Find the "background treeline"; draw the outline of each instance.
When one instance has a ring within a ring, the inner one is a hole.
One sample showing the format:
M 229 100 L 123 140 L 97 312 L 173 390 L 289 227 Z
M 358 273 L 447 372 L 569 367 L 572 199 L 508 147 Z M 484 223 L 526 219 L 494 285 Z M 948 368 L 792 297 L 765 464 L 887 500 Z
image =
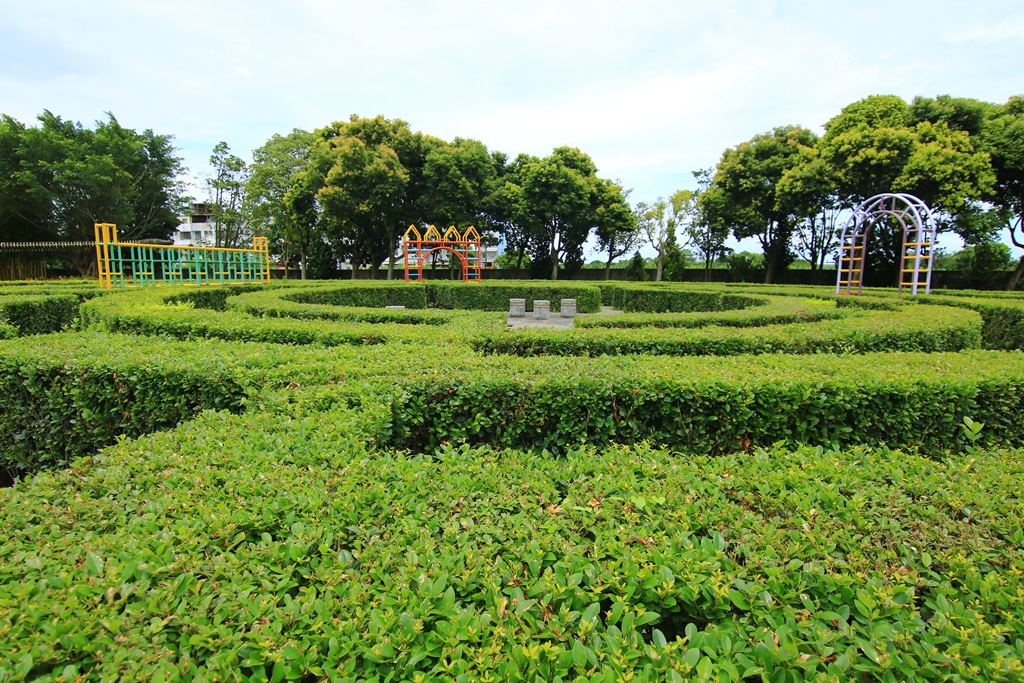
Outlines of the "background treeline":
M 767 283 L 797 260 L 819 270 L 831 262 L 846 211 L 879 192 L 908 192 L 921 198 L 936 212 L 942 230 L 958 233 L 967 246 L 954 263 L 980 285 L 1011 263 L 1010 249 L 1000 238 L 1024 248 L 1024 96 L 1011 97 L 1004 105 L 948 96 L 906 100 L 883 94 L 852 103 L 824 125 L 824 136 L 799 126 L 780 126 L 724 151 L 715 167 L 694 172 L 697 187 L 630 206 L 620 183 L 599 177 L 592 159 L 578 148 L 560 147 L 544 158 L 521 154 L 513 158 L 471 138 L 446 141 L 411 129 L 405 121 L 353 116 L 320 129 L 273 136 L 245 162 L 222 141 L 214 148 L 206 184 L 214 214 L 217 246 L 236 246 L 256 234 L 268 235 L 279 259 L 311 276 L 329 276 L 340 261 L 393 275 L 397 247 L 407 225 L 475 226 L 485 235 L 505 242 L 501 266 L 529 269 L 534 276 L 554 279 L 583 265 L 584 246 L 599 246 L 605 270 L 648 245 L 654 250 L 655 279 L 672 279 L 692 258 L 708 269 L 726 260 L 736 267 L 763 269 Z M 124 129 L 111 114 L 92 131 L 45 112 L 33 128 L 5 116 L 0 123 L 0 240 L 91 239 L 93 221 L 117 222 L 127 238 L 168 237 L 185 200 L 179 178 L 184 170 L 168 136 Z M 895 282 L 901 248 L 899 226 L 882 223 L 869 241 L 868 268 Z M 757 240 L 763 253 L 731 255 L 728 238 Z M 1012 289 L 1024 272 L 1024 256 L 1009 281 Z
M 695 195 L 684 191 L 637 212 L 640 225 L 666 226 L 653 232 L 670 245 L 674 227 L 682 226 L 682 235 L 707 265 L 726 254 L 725 241 L 730 234 L 737 239 L 756 238 L 762 249 L 760 264 L 769 283 L 796 259 L 804 259 L 812 269 L 821 269 L 836 251 L 843 214 L 871 196 L 885 192 L 906 192 L 920 197 L 935 211 L 941 230 L 958 233 L 967 247 L 954 262 L 977 285 L 1010 262 L 1010 248 L 999 240 L 1006 230 L 1013 245 L 1024 248 L 1024 98 L 1016 95 L 1002 105 L 955 97 L 915 98 L 911 104 L 893 95 L 869 97 L 849 105 L 824 125 L 823 137 L 799 126 L 781 126 L 726 150 L 714 170 L 697 173 L 702 181 Z M 901 254 L 901 232 L 898 224 L 881 222 L 868 242 L 868 266 L 895 282 Z M 1013 289 L 1024 271 L 1023 256 L 1008 284 Z M 670 215 L 664 220 L 658 203 L 666 204 Z M 666 251 L 658 248 L 659 260 Z

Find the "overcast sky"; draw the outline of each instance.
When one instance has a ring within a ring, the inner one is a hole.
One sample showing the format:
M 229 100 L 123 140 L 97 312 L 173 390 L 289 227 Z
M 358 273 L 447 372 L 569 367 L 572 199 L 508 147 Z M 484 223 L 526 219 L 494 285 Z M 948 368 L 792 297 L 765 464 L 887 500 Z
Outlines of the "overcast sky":
M 32 3 L 7 0 L 0 5 L 0 111 L 28 123 L 44 109 L 89 125 L 110 110 L 124 126 L 172 134 L 194 179 L 207 173 L 210 150 L 221 139 L 243 158 L 273 134 L 322 126 L 353 114 L 405 119 L 413 128 L 442 138 L 471 137 L 512 156 L 521 152 L 545 156 L 557 145 L 577 146 L 592 156 L 601 173 L 633 189 L 631 201 L 650 200 L 694 184 L 690 171 L 715 165 L 723 150 L 779 125 L 798 124 L 817 130 L 846 104 L 872 94 L 891 93 L 906 98 L 947 94 L 1000 102 L 1024 91 L 1024 4 L 1020 0 L 803 2 L 799 1 L 697 2 L 642 1 L 624 2 L 331 2 L 324 0 L 222 2 L 62 1 Z

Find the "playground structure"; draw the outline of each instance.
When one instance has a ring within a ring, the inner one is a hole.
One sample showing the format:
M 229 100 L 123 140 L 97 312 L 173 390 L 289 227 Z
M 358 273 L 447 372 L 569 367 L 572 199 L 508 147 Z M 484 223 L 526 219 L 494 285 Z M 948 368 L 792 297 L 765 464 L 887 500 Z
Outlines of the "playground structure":
M 926 295 L 930 292 L 936 229 L 935 220 L 929 208 L 923 201 L 912 195 L 897 193 L 883 193 L 867 199 L 857 207 L 842 231 L 840 257 L 837 270 L 836 294 L 861 294 L 865 269 L 867 241 L 874 226 L 883 220 L 890 219 L 896 221 L 902 229 L 902 253 L 900 266 L 899 293 L 902 297 L 905 288 L 909 288 L 911 295 L 917 295 L 922 284 Z
M 97 272 L 101 288 L 141 287 L 159 285 L 196 285 L 270 283 L 269 245 L 267 237 L 255 237 L 253 249 L 242 249 L 186 246 L 169 246 L 118 241 L 116 225 L 103 223 L 95 223 Z
M 477 282 L 481 281 L 482 256 L 480 235 L 472 225 L 461 235 L 454 226 L 450 226 L 443 235 L 433 224 L 422 235 L 414 225 L 410 225 L 403 237 L 403 255 L 405 282 L 418 282 L 423 280 L 423 269 L 432 253 L 446 251 L 455 256 L 461 265 L 461 278 L 463 282 Z

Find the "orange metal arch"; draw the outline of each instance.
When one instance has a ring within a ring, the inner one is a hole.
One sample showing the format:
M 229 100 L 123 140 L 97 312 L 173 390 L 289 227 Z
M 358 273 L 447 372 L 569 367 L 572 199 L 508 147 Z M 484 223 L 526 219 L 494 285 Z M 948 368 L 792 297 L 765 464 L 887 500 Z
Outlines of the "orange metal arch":
M 420 265 L 424 264 L 431 253 L 438 251 L 448 251 L 455 255 L 459 260 L 462 271 L 462 279 L 465 283 L 469 281 L 468 274 L 468 265 L 465 257 L 452 247 L 450 246 L 438 246 L 430 249 L 420 255 Z
M 410 225 L 403 238 L 403 258 L 406 281 L 422 281 L 424 267 L 428 256 L 438 250 L 450 251 L 457 257 L 462 267 L 462 281 L 467 282 L 481 280 L 482 254 L 479 233 L 471 225 L 464 235 L 459 233 L 455 226 L 449 226 L 443 235 L 434 225 L 430 225 L 422 235 L 414 225 Z

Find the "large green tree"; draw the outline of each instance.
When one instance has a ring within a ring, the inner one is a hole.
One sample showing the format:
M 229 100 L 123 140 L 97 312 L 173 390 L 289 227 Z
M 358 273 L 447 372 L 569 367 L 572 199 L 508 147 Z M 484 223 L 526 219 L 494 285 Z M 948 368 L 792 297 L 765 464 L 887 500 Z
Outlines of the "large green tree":
M 837 223 L 844 207 L 830 168 L 821 157 L 819 139 L 814 147 L 803 147 L 795 164 L 785 172 L 779 182 L 778 193 L 781 204 L 789 207 L 796 221 L 793 240 L 791 245 L 795 253 L 809 262 L 811 271 L 823 269 L 826 258 L 836 250 L 839 242 Z
M 581 264 L 584 244 L 590 236 L 603 222 L 607 224 L 628 219 L 621 214 L 627 207 L 622 187 L 598 178 L 596 167 L 588 155 L 576 148 L 560 147 L 543 159 L 527 158 L 517 172 L 518 189 L 506 187 L 505 191 L 512 198 L 519 213 L 516 223 L 523 226 L 529 236 L 533 262 L 548 266 L 551 279 L 558 279 L 560 264 Z
M 300 187 L 300 175 L 309 165 L 309 148 L 313 141 L 312 133 L 295 128 L 290 134 L 283 136 L 276 134 L 263 145 L 253 151 L 249 177 L 246 186 L 247 213 L 257 229 L 268 237 L 275 253 L 280 253 L 287 269 L 292 257 L 297 257 L 302 279 L 306 279 L 309 250 L 315 235 L 317 217 L 314 197 Z M 288 193 L 296 187 L 290 203 Z
M 91 129 L 46 111 L 38 117 L 39 126 L 26 126 L 5 114 L 0 121 L 0 236 L 9 240 L 74 240 L 91 241 L 94 237 L 93 224 L 99 222 L 116 223 L 121 239 L 167 238 L 177 225 L 183 186 L 179 178 L 184 169 L 169 136 L 157 134 L 150 130 L 139 132 L 122 126 L 111 113 Z M 86 255 L 74 263 L 84 274 L 92 264 L 93 257 Z
M 220 248 L 238 248 L 246 232 L 248 219 L 244 204 L 249 170 L 244 160 L 230 152 L 227 142 L 221 141 L 216 144 L 210 158 L 213 173 L 206 181 L 213 209 L 215 242 L 213 246 Z
M 642 237 L 635 216 L 625 201 L 617 201 L 618 197 L 625 199 L 630 192 L 622 190 L 621 186 L 610 181 L 602 181 L 600 189 L 608 194 L 608 198 L 600 203 L 598 210 L 596 234 L 599 248 L 608 255 L 605 263 L 604 280 L 610 279 L 611 266 L 614 261 L 635 248 Z
M 698 187 L 695 193 L 696 199 L 696 214 L 693 220 L 687 222 L 684 228 L 686 235 L 686 241 L 696 252 L 704 264 L 704 280 L 709 282 L 711 267 L 714 261 L 727 255 L 730 250 L 725 246 L 730 231 L 723 218 L 724 211 L 719 207 L 714 206 L 714 202 L 723 198 L 709 192 L 714 172 L 713 168 L 693 171 Z
M 1011 241 L 1016 247 L 1024 249 L 1024 96 L 1015 96 L 996 109 L 986 123 L 982 136 L 985 151 L 990 155 L 995 175 L 995 182 L 992 189 L 991 199 L 1000 212 Z M 1008 289 L 1015 290 L 1024 273 L 1024 255 L 1022 255 L 1008 285 Z
M 309 173 L 317 177 L 304 179 L 304 187 L 317 187 L 320 216 L 324 226 L 343 238 L 334 240 L 342 249 L 344 258 L 356 258 L 360 265 L 369 263 L 374 269 L 386 259 L 388 264 L 387 277 L 393 278 L 396 249 L 401 235 L 409 224 L 420 222 L 425 211 L 428 181 L 424 172 L 429 151 L 444 143 L 438 139 L 411 130 L 408 123 L 400 119 L 388 120 L 381 116 L 364 118 L 353 115 L 348 122 L 336 122 L 315 132 L 316 140 L 311 148 Z M 373 182 L 384 182 L 380 187 L 373 189 Z M 351 194 L 345 201 L 339 201 L 344 193 Z M 325 203 L 327 195 L 333 195 L 333 199 Z
M 495 160 L 484 144 L 476 140 L 457 138 L 451 143 L 439 142 L 429 147 L 423 166 L 423 191 L 418 203 L 419 214 L 416 218 L 435 224 L 442 230 L 449 225 L 455 225 L 462 233 L 471 224 L 482 230 L 490 229 L 489 216 L 486 210 L 487 198 L 496 190 L 497 176 Z
M 956 225 L 951 219 L 971 203 L 987 196 L 995 179 L 988 154 L 978 147 L 979 140 L 971 137 L 986 109 L 972 101 L 949 98 L 918 99 L 913 107 L 897 96 L 878 94 L 850 104 L 825 125 L 826 133 L 820 144 L 821 155 L 835 180 L 838 196 L 844 204 L 853 206 L 874 195 L 887 192 L 903 192 L 918 196 L 936 212 L 945 213 L 945 225 Z M 888 272 L 891 278 L 896 278 L 901 256 L 902 240 L 901 229 L 895 222 L 882 220 L 875 226 L 868 248 L 867 263 Z
M 733 235 L 738 239 L 755 237 L 763 249 L 766 270 L 765 283 L 773 283 L 778 271 L 787 266 L 792 259 L 790 243 L 797 220 L 797 208 L 787 203 L 787 196 L 779 192 L 780 181 L 788 171 L 802 162 L 804 150 L 813 147 L 817 139 L 813 132 L 799 126 L 784 126 L 756 136 L 734 148 L 727 149 L 718 163 L 709 193 L 715 196 L 706 206 L 716 212 L 712 220 L 722 220 L 732 228 Z
M 329 236 L 339 245 L 352 265 L 352 278 L 363 264 L 370 264 L 372 278 L 380 262 L 389 257 L 389 279 L 392 275 L 397 228 L 404 212 L 402 204 L 410 176 L 403 167 L 396 152 L 385 144 L 370 145 L 358 137 L 340 137 L 315 148 L 312 155 L 313 167 L 323 169 L 322 182 L 316 195 Z

